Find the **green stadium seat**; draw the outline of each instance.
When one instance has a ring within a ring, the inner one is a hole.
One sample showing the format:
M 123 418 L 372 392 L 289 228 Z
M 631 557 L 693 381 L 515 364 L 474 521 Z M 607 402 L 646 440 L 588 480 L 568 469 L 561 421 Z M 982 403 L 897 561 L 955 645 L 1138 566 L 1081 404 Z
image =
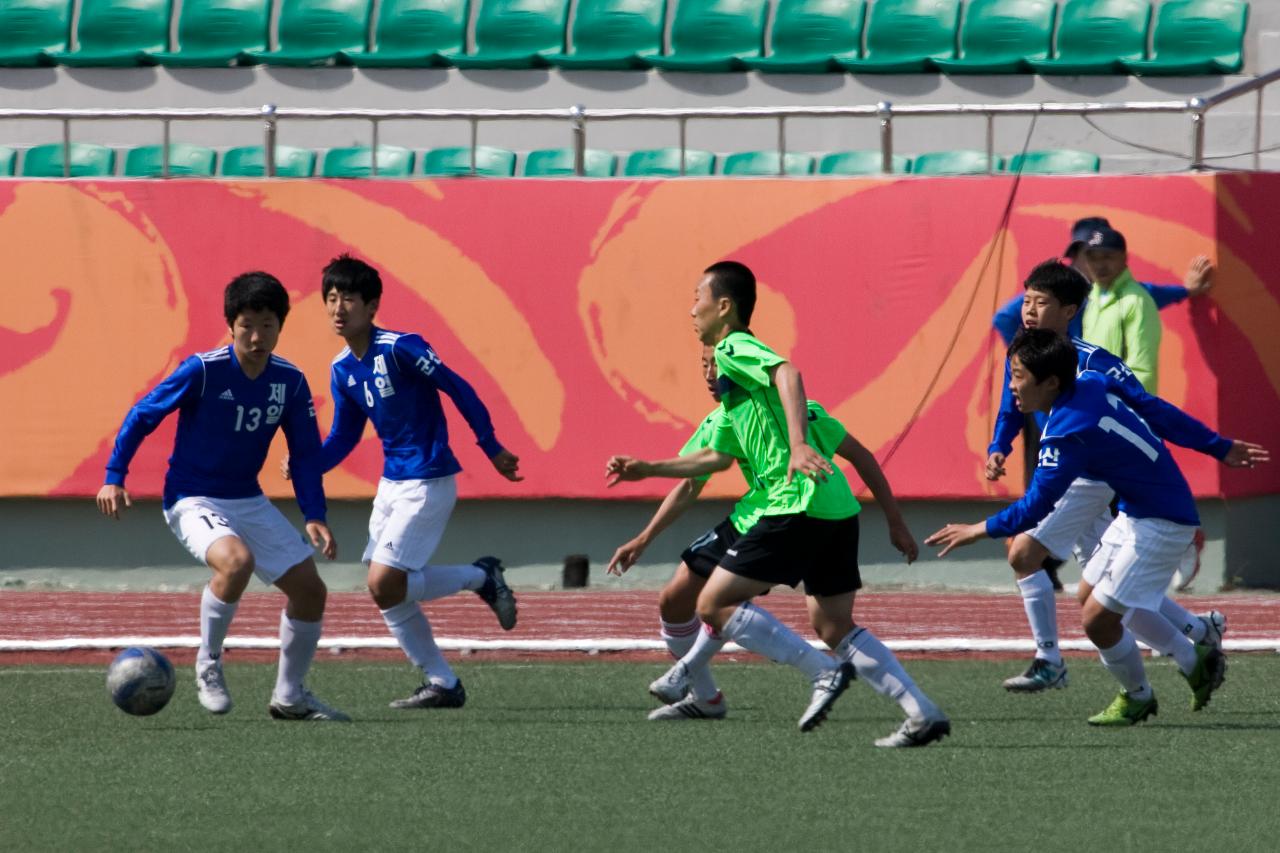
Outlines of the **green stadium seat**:
M 69 44 L 71 13 L 71 0 L 0 0 L 0 33 L 4 34 L 0 44 L 0 67 L 28 67 L 53 65 L 48 53 L 66 53 Z
M 723 159 L 721 166 L 721 174 L 728 176 L 779 176 L 779 156 L 777 151 L 735 152 Z M 806 153 L 790 152 L 785 155 L 785 175 L 808 175 L 814 172 L 814 157 Z
M 112 148 L 90 143 L 70 143 L 69 176 L 74 178 L 87 177 L 107 177 L 114 174 L 116 154 Z M 64 146 L 60 142 L 32 147 L 25 152 L 21 171 L 22 177 L 59 178 L 69 175 L 64 169 Z
M 1003 166 L 1003 159 L 997 156 L 990 164 L 985 152 L 969 150 L 954 150 L 925 153 L 914 158 L 912 169 L 916 175 L 977 175 L 1000 171 Z
M 221 174 L 226 177 L 234 177 L 253 178 L 266 176 L 266 155 L 264 146 L 244 146 L 229 149 L 223 154 Z M 276 177 L 304 178 L 313 176 L 316 162 L 316 153 L 312 150 L 308 149 L 277 145 L 275 151 Z
M 763 36 L 769 9 L 768 0 L 680 0 L 672 26 L 670 55 L 651 57 L 650 64 L 657 68 L 674 71 L 713 72 L 745 70 L 744 58 L 761 56 L 763 48 Z
M 16 162 L 16 151 L 8 147 L 0 147 L 0 176 L 7 177 L 13 176 Z
M 183 0 L 177 28 L 176 50 L 151 53 L 152 59 L 165 67 L 218 67 L 253 63 L 248 51 L 264 52 L 267 48 L 270 11 L 270 0 Z
M 970 0 L 960 32 L 960 52 L 955 59 L 938 58 L 930 60 L 931 66 L 948 74 L 979 74 L 1028 73 L 1027 61 L 1033 59 L 1047 59 L 1050 54 L 1056 9 L 1055 0 Z
M 273 51 L 248 51 L 250 56 L 268 65 L 283 66 L 321 66 L 333 64 L 346 64 L 346 51 L 361 51 L 366 50 L 371 0 L 283 0 L 279 15 L 277 49 Z
M 572 32 L 572 52 L 551 53 L 544 57 L 553 65 L 565 69 L 596 69 L 600 70 L 649 68 L 648 58 L 661 54 L 666 11 L 666 0 L 580 0 L 576 10 Z
M 1033 72 L 1045 75 L 1106 75 L 1124 73 L 1123 61 L 1144 59 L 1151 16 L 1151 3 L 1147 0 L 1069 0 L 1062 8 L 1058 30 L 1056 55 L 1050 59 L 1029 59 L 1028 64 Z
M 344 52 L 346 59 L 355 66 L 369 68 L 392 67 L 423 67 L 442 66 L 446 64 L 439 54 L 446 52 L 460 53 L 465 49 L 466 31 L 470 8 L 467 0 L 384 0 L 380 6 L 372 51 L 352 50 Z
M 680 148 L 664 148 L 663 149 L 641 150 L 630 152 L 623 165 L 622 175 L 626 177 L 681 177 L 680 164 Z M 713 174 L 716 157 L 714 153 L 707 151 L 686 149 L 684 176 L 709 176 Z
M 855 73 L 914 73 L 929 70 L 930 59 L 947 59 L 955 56 L 956 31 L 959 25 L 960 0 L 876 0 L 871 6 L 866 27 L 866 48 L 862 58 L 841 59 L 836 64 Z
M 769 56 L 743 59 L 744 64 L 757 71 L 780 73 L 818 73 L 841 70 L 835 62 L 840 58 L 859 58 L 866 4 L 865 0 L 780 0 L 771 31 Z
M 447 61 L 460 68 L 519 68 L 548 67 L 547 55 L 564 53 L 569 0 L 482 0 L 474 30 L 475 50 L 474 54 L 463 54 L 461 50 L 444 55 Z
M 169 147 L 169 177 L 210 177 L 214 175 L 217 155 L 214 149 L 185 143 L 172 143 Z M 124 173 L 125 177 L 164 177 L 163 146 L 159 145 L 133 147 L 126 155 Z
M 1006 171 L 1027 174 L 1055 174 L 1096 173 L 1100 171 L 1100 159 L 1098 155 L 1087 152 L 1063 149 L 1030 151 L 1025 154 L 1019 154 L 1009 158 Z
M 574 149 L 568 148 L 560 149 L 543 149 L 531 151 L 526 156 L 523 173 L 525 177 L 575 177 Z M 598 149 L 587 149 L 584 153 L 584 177 L 609 177 L 613 175 L 617 158 L 612 152 Z
M 822 157 L 818 164 L 817 173 L 823 175 L 857 176 L 882 174 L 882 152 L 878 150 L 857 150 L 829 153 Z M 898 155 L 892 155 L 892 171 L 896 174 L 904 174 L 912 171 L 912 163 L 909 157 Z
M 76 27 L 77 48 L 67 52 L 49 52 L 49 56 L 59 64 L 74 67 L 117 67 L 155 64 L 148 54 L 167 50 L 171 7 L 171 0 L 83 0 Z
M 1243 65 L 1243 40 L 1247 24 L 1248 4 L 1239 0 L 1167 0 L 1159 7 L 1154 31 L 1152 58 L 1145 60 L 1135 59 L 1122 63 L 1130 73 L 1145 76 L 1182 76 L 1238 73 Z
M 468 176 L 473 174 L 471 164 L 471 149 L 467 147 L 446 147 L 426 151 L 423 155 L 423 173 L 430 176 Z M 486 146 L 476 146 L 474 175 L 490 177 L 509 177 L 515 174 L 516 153 L 504 149 Z
M 324 156 L 322 163 L 322 176 L 328 178 L 373 178 L 373 148 L 362 146 L 329 149 Z M 408 178 L 413 172 L 415 156 L 413 151 L 401 147 L 380 145 L 377 154 L 378 178 Z

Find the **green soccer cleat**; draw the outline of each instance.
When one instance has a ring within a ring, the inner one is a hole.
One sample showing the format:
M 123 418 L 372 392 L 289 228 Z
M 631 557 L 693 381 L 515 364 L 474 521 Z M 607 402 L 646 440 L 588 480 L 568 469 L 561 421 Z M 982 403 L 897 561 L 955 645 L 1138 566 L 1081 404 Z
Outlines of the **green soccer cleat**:
M 1226 659 L 1217 646 L 1205 643 L 1195 645 L 1197 662 L 1191 673 L 1183 675 L 1192 691 L 1192 711 L 1199 711 L 1207 705 L 1212 695 L 1225 681 Z
M 1122 690 L 1108 707 L 1101 712 L 1089 718 L 1087 722 L 1094 726 L 1131 726 L 1158 714 L 1158 703 L 1153 693 L 1149 700 L 1135 700 Z

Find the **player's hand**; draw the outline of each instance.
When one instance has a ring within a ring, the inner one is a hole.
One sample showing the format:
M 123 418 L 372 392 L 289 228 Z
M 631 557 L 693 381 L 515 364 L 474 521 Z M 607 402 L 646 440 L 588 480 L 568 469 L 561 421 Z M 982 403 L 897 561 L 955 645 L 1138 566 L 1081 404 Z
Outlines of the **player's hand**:
M 1184 281 L 1190 297 L 1200 296 L 1208 292 L 1213 286 L 1213 280 L 1216 269 L 1211 260 L 1206 255 L 1200 255 L 1193 259 L 1190 265 Z
M 648 463 L 628 456 L 612 456 L 606 464 L 606 487 L 612 487 L 621 481 L 638 481 L 649 477 Z
M 968 524 L 957 524 L 953 523 L 946 526 L 925 539 L 925 544 L 931 546 L 944 546 L 937 556 L 944 557 L 954 549 L 973 543 L 986 536 L 986 528 L 985 523 Z
M 512 482 L 519 482 L 524 479 L 518 472 L 519 459 L 516 455 L 505 449 L 500 451 L 489 460 L 500 475 Z
M 289 455 L 285 455 L 280 464 L 280 472 L 283 479 L 287 481 L 291 480 L 291 476 L 290 459 Z
M 1222 461 L 1229 467 L 1242 468 L 1251 468 L 1258 464 L 1270 462 L 1270 455 L 1267 449 L 1257 444 L 1235 440 L 1230 450 Z M 98 499 L 101 503 L 101 493 Z
M 620 576 L 630 569 L 638 560 L 648 545 L 638 537 L 618 547 L 607 566 L 607 573 L 611 575 Z
M 905 556 L 908 565 L 914 562 L 918 557 L 919 549 L 916 541 L 910 531 L 905 524 L 890 524 L 889 529 L 890 541 L 894 548 Z
M 793 482 L 795 475 L 799 474 L 821 482 L 826 482 L 828 475 L 834 472 L 834 468 L 829 461 L 808 444 L 803 443 L 792 446 L 788 468 L 787 483 Z
M 331 560 L 335 559 L 337 555 L 337 542 L 326 523 L 317 521 L 309 521 L 304 525 L 314 547 L 319 550 L 327 558 Z
M 990 481 L 996 481 L 1006 474 L 1005 464 L 1006 458 L 1005 454 L 997 452 L 991 454 L 987 459 L 984 473 L 986 478 Z
M 96 497 L 96 504 L 103 515 L 119 520 L 121 511 L 132 506 L 128 491 L 121 486 L 108 484 L 102 487 Z

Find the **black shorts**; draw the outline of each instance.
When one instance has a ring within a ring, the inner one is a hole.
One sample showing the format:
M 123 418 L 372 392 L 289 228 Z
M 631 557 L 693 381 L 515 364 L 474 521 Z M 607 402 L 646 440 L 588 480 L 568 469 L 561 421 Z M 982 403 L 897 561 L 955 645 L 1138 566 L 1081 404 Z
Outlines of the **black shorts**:
M 726 550 L 734 545 L 741 535 L 727 518 L 705 533 L 688 546 L 681 555 L 681 559 L 693 574 L 703 579 L 707 579 L 724 558 Z
M 747 533 L 739 537 L 736 544 L 727 549 L 720 566 L 731 573 L 748 579 L 795 587 L 803 580 L 807 595 L 832 596 L 847 593 L 861 588 L 858 560 L 859 524 L 857 515 L 841 520 L 818 519 L 802 514 L 765 516 Z

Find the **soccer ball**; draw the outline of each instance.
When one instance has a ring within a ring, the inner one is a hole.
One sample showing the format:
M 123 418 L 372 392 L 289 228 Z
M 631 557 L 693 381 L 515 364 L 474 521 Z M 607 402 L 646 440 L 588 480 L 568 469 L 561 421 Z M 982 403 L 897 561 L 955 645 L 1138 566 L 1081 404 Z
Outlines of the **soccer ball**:
M 107 672 L 107 689 L 112 702 L 123 711 L 131 715 L 144 716 L 155 714 L 165 706 L 172 696 L 175 688 L 175 675 L 172 663 L 162 654 L 151 647 L 130 647 L 122 651 L 112 662 Z

